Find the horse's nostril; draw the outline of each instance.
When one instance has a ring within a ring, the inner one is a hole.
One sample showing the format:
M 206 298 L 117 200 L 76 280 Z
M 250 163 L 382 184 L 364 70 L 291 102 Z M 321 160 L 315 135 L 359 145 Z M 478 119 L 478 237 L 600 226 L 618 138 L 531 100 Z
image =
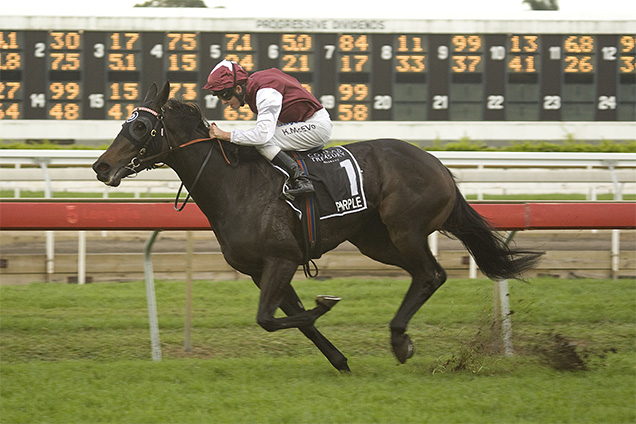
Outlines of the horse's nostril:
M 111 168 L 110 167 L 107 163 L 103 162 L 96 162 L 95 164 L 94 162 L 93 169 L 97 172 L 105 172 L 109 170 Z

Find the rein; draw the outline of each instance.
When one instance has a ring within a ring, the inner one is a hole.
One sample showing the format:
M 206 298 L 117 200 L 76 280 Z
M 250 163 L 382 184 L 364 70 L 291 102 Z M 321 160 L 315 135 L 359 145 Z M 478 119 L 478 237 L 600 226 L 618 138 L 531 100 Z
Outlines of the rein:
M 132 159 L 129 165 L 136 168 L 147 162 L 151 161 L 159 157 L 170 154 L 176 151 L 189 146 L 202 142 L 208 141 L 217 140 L 220 149 L 225 160 L 228 165 L 231 165 L 231 163 L 227 156 L 225 152 L 222 144 L 220 140 L 216 138 L 209 138 L 200 138 L 191 140 L 176 147 L 170 147 L 168 151 L 164 151 L 157 154 L 139 159 L 137 155 Z M 142 148 L 139 153 L 142 157 L 144 148 Z M 165 137 L 167 138 L 167 131 Z M 162 136 L 164 136 L 162 131 Z M 169 147 L 171 145 L 168 143 Z
M 179 212 L 183 210 L 191 197 L 190 191 L 191 192 L 197 184 L 203 172 L 211 157 L 213 150 L 213 145 L 210 145 L 210 148 L 197 174 L 190 190 L 181 206 L 178 205 L 180 195 L 184 186 L 183 180 L 181 183 L 174 201 L 174 209 Z M 214 140 L 216 139 L 227 164 L 231 166 L 231 164 L 225 153 L 222 143 L 218 138 L 200 138 L 198 139 L 194 139 L 180 145 L 176 148 L 172 148 L 167 152 L 168 154 L 176 150 L 190 146 L 201 142 Z
M 185 200 L 179 208 L 178 204 L 179 198 L 184 185 L 182 181 L 174 202 L 174 209 L 179 212 L 183 210 L 191 197 L 190 191 L 188 193 Z M 213 145 L 211 145 L 208 153 L 196 176 L 192 186 L 193 189 L 198 182 L 201 176 L 203 171 L 207 164 L 211 156 L 213 149 Z

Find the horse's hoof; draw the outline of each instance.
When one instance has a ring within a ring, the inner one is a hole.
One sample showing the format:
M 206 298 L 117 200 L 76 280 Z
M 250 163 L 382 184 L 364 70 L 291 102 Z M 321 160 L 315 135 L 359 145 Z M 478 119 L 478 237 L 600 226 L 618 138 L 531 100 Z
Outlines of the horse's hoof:
M 338 297 L 327 295 L 318 295 L 316 298 L 316 302 L 317 306 L 321 306 L 327 308 L 325 309 L 329 310 L 337 303 L 342 299 Z
M 413 344 L 409 336 L 405 334 L 403 334 L 393 339 L 392 340 L 392 348 L 395 355 L 398 361 L 403 364 L 414 355 L 414 349 Z
M 332 363 L 333 366 L 339 371 L 344 374 L 345 373 L 350 373 L 351 371 L 348 365 L 346 357 L 344 360 L 337 363 Z
M 350 374 L 352 373 L 349 367 L 347 365 L 345 368 L 339 369 L 340 373 L 345 375 Z

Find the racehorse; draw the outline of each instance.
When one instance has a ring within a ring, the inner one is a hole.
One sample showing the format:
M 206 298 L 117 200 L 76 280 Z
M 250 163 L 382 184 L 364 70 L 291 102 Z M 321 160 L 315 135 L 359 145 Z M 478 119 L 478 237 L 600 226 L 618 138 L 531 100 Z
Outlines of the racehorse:
M 257 323 L 269 332 L 296 327 L 316 345 L 337 370 L 349 371 L 346 357 L 315 328 L 315 321 L 341 299 L 333 296 L 319 296 L 313 309 L 305 310 L 291 283 L 292 277 L 305 260 L 301 222 L 296 214 L 280 196 L 286 177 L 252 148 L 208 138 L 208 125 L 198 106 L 169 98 L 169 81 L 161 90 L 153 83 L 141 107 L 136 108 L 110 146 L 93 165 L 98 179 L 109 186 L 118 186 L 123 178 L 163 162 L 175 171 L 208 220 L 217 238 L 226 261 L 239 272 L 249 275 L 260 289 Z M 364 187 L 368 207 L 363 212 L 322 220 L 322 252 L 329 251 L 347 240 L 372 259 L 400 267 L 411 275 L 412 281 L 402 303 L 390 324 L 391 349 L 401 364 L 414 355 L 413 344 L 406 331 L 410 319 L 446 280 L 446 274 L 429 249 L 427 236 L 437 229 L 458 238 L 467 248 L 484 274 L 493 279 L 521 278 L 523 273 L 536 263 L 542 253 L 510 249 L 502 238 L 463 198 L 450 171 L 434 156 L 403 141 L 392 139 L 378 139 L 349 144 L 345 147 L 356 157 L 364 176 Z M 287 317 L 275 317 L 276 308 L 281 308 Z

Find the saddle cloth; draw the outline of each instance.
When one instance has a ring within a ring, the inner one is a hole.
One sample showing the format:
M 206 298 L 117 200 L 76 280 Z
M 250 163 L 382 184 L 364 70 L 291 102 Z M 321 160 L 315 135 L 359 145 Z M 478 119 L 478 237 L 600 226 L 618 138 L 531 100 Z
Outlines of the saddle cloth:
M 367 202 L 364 191 L 362 172 L 354 156 L 345 147 L 338 146 L 314 152 L 291 152 L 292 157 L 297 160 L 312 182 L 316 191 L 317 208 L 321 220 L 345 215 L 362 211 L 367 209 Z M 293 207 L 299 211 L 304 210 L 304 202 L 301 198 L 295 200 Z

